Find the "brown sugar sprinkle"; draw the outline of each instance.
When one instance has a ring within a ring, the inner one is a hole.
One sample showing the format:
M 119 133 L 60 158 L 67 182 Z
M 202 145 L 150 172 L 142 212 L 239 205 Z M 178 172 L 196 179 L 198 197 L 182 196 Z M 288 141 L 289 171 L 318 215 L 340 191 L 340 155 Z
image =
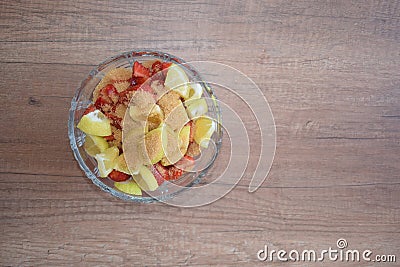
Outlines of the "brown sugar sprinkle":
M 116 68 L 111 70 L 106 74 L 105 78 L 108 78 L 109 80 L 116 81 L 125 81 L 129 80 L 132 76 L 132 71 L 133 70 L 122 67 L 120 68 Z
M 170 91 L 164 95 L 159 99 L 157 104 L 160 106 L 164 113 L 164 116 L 167 117 L 174 109 L 176 107 L 181 104 L 182 104 L 179 94 L 173 91 Z
M 122 130 L 119 129 L 112 125 L 111 128 L 112 132 L 112 136 L 115 138 L 112 140 L 108 141 L 109 146 L 116 146 L 120 149 L 122 149 Z
M 127 108 L 127 106 L 123 104 L 117 104 L 116 108 L 115 106 L 115 110 L 114 112 L 115 116 L 116 116 L 122 119 L 124 118 Z
M 114 82 L 113 84 L 116 89 L 118 93 L 122 92 L 129 88 L 130 84 L 130 82 L 128 81 L 120 81 L 118 82 Z

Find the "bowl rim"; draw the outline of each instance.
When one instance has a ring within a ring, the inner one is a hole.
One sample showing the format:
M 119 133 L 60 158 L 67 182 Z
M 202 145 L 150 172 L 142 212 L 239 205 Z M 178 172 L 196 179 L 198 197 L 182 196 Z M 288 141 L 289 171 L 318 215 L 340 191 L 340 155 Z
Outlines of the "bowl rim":
M 77 88 L 71 101 L 71 106 L 69 110 L 68 127 L 68 133 L 69 141 L 74 157 L 85 174 L 92 182 L 94 184 L 104 191 L 120 199 L 133 202 L 144 203 L 162 202 L 172 198 L 183 191 L 199 183 L 201 179 L 205 176 L 208 171 L 213 165 L 219 153 L 222 142 L 223 131 L 221 126 L 222 124 L 222 116 L 218 101 L 213 101 L 218 122 L 218 129 L 220 137 L 216 145 L 216 152 L 211 161 L 210 165 L 199 173 L 199 174 L 194 180 L 184 187 L 175 192 L 156 197 L 148 196 L 144 197 L 127 194 L 111 187 L 101 182 L 99 178 L 93 173 L 85 163 L 79 151 L 77 142 L 75 138 L 75 118 L 74 113 L 78 105 L 78 99 L 82 89 L 85 85 L 85 83 L 89 78 L 93 78 L 99 71 L 100 68 L 124 57 L 132 66 L 133 62 L 129 59 L 137 57 L 154 57 L 169 61 L 183 66 L 193 72 L 213 99 L 218 100 L 214 93 L 214 92 L 207 82 L 204 81 L 196 69 L 184 60 L 171 54 L 155 50 L 138 49 L 125 52 L 107 58 L 103 61 L 95 66 Z

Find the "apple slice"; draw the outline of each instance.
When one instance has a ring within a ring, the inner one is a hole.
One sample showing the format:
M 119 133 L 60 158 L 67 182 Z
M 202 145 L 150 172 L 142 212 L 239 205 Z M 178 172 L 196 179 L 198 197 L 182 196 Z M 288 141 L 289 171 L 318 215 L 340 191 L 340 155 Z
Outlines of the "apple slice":
M 167 140 L 167 134 L 165 130 L 165 125 L 163 125 L 147 133 L 144 138 L 147 155 L 148 159 L 150 160 L 151 164 L 154 164 L 161 160 L 164 156 L 164 148 L 167 147 L 168 138 Z
M 141 189 L 134 180 L 127 180 L 129 181 L 121 182 L 114 182 L 114 186 L 119 190 L 125 193 L 133 195 L 142 195 L 142 191 Z
M 186 154 L 189 144 L 190 134 L 191 126 L 190 125 L 186 125 L 180 130 L 179 135 L 179 145 L 181 154 L 184 155 Z
M 164 166 L 168 166 L 174 164 L 182 158 L 183 154 L 181 154 L 179 142 L 179 134 L 177 133 L 171 128 L 167 125 L 165 125 L 165 128 L 167 136 L 167 146 L 163 148 L 165 149 L 164 153 L 166 155 L 162 158 L 161 163 Z
M 123 172 L 123 173 L 131 175 L 129 169 L 125 160 L 124 154 L 123 153 L 117 157 L 115 161 L 115 165 L 114 169 L 118 171 Z

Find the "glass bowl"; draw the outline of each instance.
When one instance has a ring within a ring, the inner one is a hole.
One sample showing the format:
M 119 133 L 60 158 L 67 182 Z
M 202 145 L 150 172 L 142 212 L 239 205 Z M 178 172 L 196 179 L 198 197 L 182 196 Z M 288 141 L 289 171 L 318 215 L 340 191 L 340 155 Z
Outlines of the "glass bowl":
M 123 53 L 108 59 L 96 66 L 82 82 L 78 88 L 71 102 L 71 107 L 69 112 L 68 133 L 73 154 L 79 165 L 86 175 L 92 182 L 103 190 L 118 198 L 129 201 L 149 203 L 149 202 L 166 200 L 171 198 L 183 190 L 187 189 L 200 182 L 201 178 L 204 177 L 208 170 L 213 164 L 218 154 L 221 144 L 222 138 L 221 113 L 214 93 L 210 86 L 202 80 L 200 75 L 192 66 L 181 59 L 169 54 L 157 51 L 143 50 L 136 50 Z M 185 70 L 191 82 L 199 83 L 203 89 L 203 95 L 206 99 L 208 107 L 207 115 L 215 121 L 217 126 L 216 130 L 211 138 L 212 143 L 216 145 L 206 148 L 214 150 L 206 154 L 212 154 L 210 161 L 206 168 L 198 171 L 185 173 L 179 179 L 172 182 L 166 181 L 158 187 L 156 191 L 151 192 L 151 196 L 145 193 L 141 196 L 131 195 L 118 190 L 114 187 L 114 183 L 111 179 L 99 177 L 96 160 L 91 156 L 87 154 L 83 147 L 85 140 L 85 134 L 76 127 L 80 120 L 86 108 L 92 103 L 93 93 L 96 86 L 108 71 L 115 68 L 120 67 L 132 68 L 135 61 L 142 62 L 157 59 L 167 62 L 175 63 Z

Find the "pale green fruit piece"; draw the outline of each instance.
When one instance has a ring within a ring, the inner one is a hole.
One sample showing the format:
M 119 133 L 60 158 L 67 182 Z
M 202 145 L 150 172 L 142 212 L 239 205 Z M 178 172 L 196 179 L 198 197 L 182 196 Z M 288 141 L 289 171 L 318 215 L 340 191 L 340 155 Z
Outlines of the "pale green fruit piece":
M 115 165 L 115 161 L 119 154 L 119 150 L 118 147 L 115 146 L 108 148 L 101 153 L 94 156 L 98 164 L 98 168 L 100 177 L 107 177 L 110 172 L 114 169 Z
M 142 190 L 134 180 L 129 180 L 125 182 L 114 182 L 114 186 L 119 190 L 125 193 L 133 195 L 142 195 Z
M 158 188 L 158 184 L 157 181 L 152 173 L 149 169 L 149 168 L 143 165 L 139 168 L 139 174 L 137 175 L 133 175 L 133 178 L 138 185 L 139 185 L 142 190 L 149 191 L 153 191 L 157 189 Z
M 77 128 L 78 128 L 87 134 L 93 135 L 96 136 L 108 136 L 112 134 L 110 121 L 109 120 L 101 111 L 97 110 L 94 111 L 89 113 L 83 116 L 77 126 Z
M 197 99 L 189 100 L 185 101 L 186 110 L 189 118 L 191 119 L 202 116 L 203 115 L 208 112 L 208 106 L 206 100 L 203 98 L 199 98 L 201 99 Z

